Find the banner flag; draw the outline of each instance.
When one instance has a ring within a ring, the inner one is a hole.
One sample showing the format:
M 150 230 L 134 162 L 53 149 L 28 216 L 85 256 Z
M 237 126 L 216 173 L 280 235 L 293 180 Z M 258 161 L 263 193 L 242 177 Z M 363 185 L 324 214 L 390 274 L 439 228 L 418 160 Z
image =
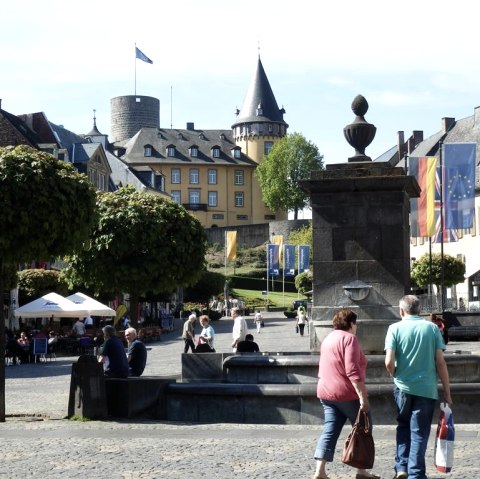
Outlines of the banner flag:
M 440 193 L 442 183 L 440 180 L 441 171 L 438 166 L 436 170 L 435 183 L 435 210 L 436 226 L 434 235 L 432 239 L 432 243 L 442 243 L 455 242 L 459 240 L 458 234 L 458 230 L 454 229 L 446 229 L 444 224 L 443 233 L 443 239 L 441 232 L 441 215 L 440 213 L 443 208 L 441 208 Z M 445 211 L 443 211 L 443 220 L 445 224 Z
M 410 218 L 410 235 L 413 237 L 428 237 L 434 235 L 436 226 L 435 217 L 435 180 L 437 161 L 437 157 L 411 157 L 409 160 L 409 174 L 415 177 L 421 189 L 420 198 L 411 198 L 410 203 L 411 207 Z
M 299 263 L 298 272 L 301 273 L 307 271 L 309 271 L 309 261 L 310 263 L 309 257 L 310 247 L 307 245 L 300 245 L 299 248 Z
M 236 260 L 237 246 L 237 231 L 227 231 L 226 234 L 226 256 L 227 260 L 232 261 Z
M 267 244 L 268 266 L 268 272 L 269 276 L 279 276 L 279 245 L 273 244 Z
M 475 192 L 476 143 L 444 143 L 444 178 L 443 189 L 444 193 L 445 229 L 466 229 L 472 227 L 475 210 L 474 200 Z
M 137 47 L 135 47 L 136 54 L 136 58 L 137 58 L 147 63 L 153 64 L 153 61 L 149 58 Z
M 295 246 L 286 244 L 284 246 L 284 276 L 294 276 L 295 274 Z
M 273 235 L 272 238 L 272 243 L 278 245 L 279 247 L 279 262 L 282 262 L 283 258 L 283 249 L 284 239 L 283 235 Z

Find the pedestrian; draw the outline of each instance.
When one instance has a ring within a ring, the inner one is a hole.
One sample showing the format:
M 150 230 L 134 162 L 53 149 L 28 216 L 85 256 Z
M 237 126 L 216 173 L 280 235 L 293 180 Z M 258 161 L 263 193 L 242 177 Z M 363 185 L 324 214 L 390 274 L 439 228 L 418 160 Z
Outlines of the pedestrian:
M 260 333 L 261 327 L 262 327 L 263 319 L 262 315 L 260 311 L 261 310 L 257 310 L 254 317 L 254 322 L 256 326 L 257 333 Z
M 85 317 L 84 316 L 84 321 L 85 329 L 93 329 L 94 325 L 94 323 L 93 318 L 89 315 Z
M 443 386 L 444 401 L 451 405 L 452 401 L 450 391 L 449 375 L 444 355 L 445 345 L 440 330 L 435 324 L 420 317 L 420 301 L 415 295 L 406 295 L 399 302 L 401 320 L 389 326 L 385 341 L 385 366 L 395 382 L 393 392 L 397 415 L 395 470 L 395 479 L 426 479 L 425 455 L 431 428 L 435 405 L 438 398 L 437 382 L 439 378 Z
M 116 331 L 114 327 L 109 324 L 102 329 L 105 341 L 101 347 L 100 354 L 98 358 L 99 362 L 103 363 L 105 376 L 119 378 L 125 378 L 129 376 L 129 366 L 123 343 L 117 335 L 116 337 Z
M 333 461 L 336 445 L 340 434 L 347 418 L 353 426 L 359 410 L 367 413 L 372 425 L 367 389 L 365 384 L 367 363 L 367 359 L 356 336 L 357 326 L 357 315 L 349 309 L 341 309 L 335 313 L 332 321 L 334 330 L 325 338 L 321 345 L 317 390 L 317 395 L 324 409 L 324 425 L 322 434 L 319 439 L 314 454 L 316 461 L 316 472 L 312 479 L 328 479 L 326 471 L 326 464 Z M 356 479 L 378 478 L 380 477 L 362 469 L 357 469 Z
M 196 352 L 215 352 L 214 345 L 215 332 L 213 328 L 210 324 L 210 319 L 208 315 L 203 315 L 199 317 L 199 321 L 203 329 L 202 330 L 199 336 L 199 343 L 196 348 Z
M 130 327 L 125 330 L 125 337 L 127 341 L 128 348 L 127 353 L 127 358 L 129 366 L 129 376 L 141 376 L 144 370 L 146 365 L 147 355 L 147 350 L 144 343 L 138 339 L 137 332 L 135 328 Z
M 81 319 L 79 318 L 74 324 L 71 331 L 73 335 L 77 337 L 81 337 L 85 335 L 86 333 L 86 329 L 84 323 L 83 318 Z
M 245 339 L 244 341 L 240 341 L 237 346 L 237 353 L 252 352 L 260 352 L 258 344 L 254 341 L 254 336 L 251 334 L 246 334 Z
M 304 308 L 300 307 L 297 312 L 297 318 L 296 325 L 301 336 L 305 335 L 304 334 L 305 325 L 306 325 L 308 321 L 308 317 Z
M 231 310 L 231 316 L 234 321 L 234 324 L 232 332 L 232 348 L 233 352 L 236 352 L 237 346 L 239 342 L 245 340 L 248 328 L 247 324 L 245 320 L 241 315 L 238 307 L 233 307 Z
M 192 313 L 184 324 L 183 329 L 182 337 L 185 343 L 184 349 L 184 353 L 188 353 L 189 349 L 194 353 L 195 347 L 194 341 L 195 335 L 194 329 L 197 318 L 196 313 Z

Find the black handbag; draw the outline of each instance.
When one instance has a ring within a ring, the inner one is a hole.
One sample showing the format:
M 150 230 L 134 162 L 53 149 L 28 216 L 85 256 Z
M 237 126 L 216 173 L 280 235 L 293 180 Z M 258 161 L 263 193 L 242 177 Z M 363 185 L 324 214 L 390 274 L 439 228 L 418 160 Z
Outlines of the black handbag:
M 350 433 L 345 442 L 341 458 L 342 462 L 350 466 L 360 469 L 370 469 L 374 466 L 375 453 L 375 449 L 369 417 L 366 412 L 359 410 L 356 420 Z

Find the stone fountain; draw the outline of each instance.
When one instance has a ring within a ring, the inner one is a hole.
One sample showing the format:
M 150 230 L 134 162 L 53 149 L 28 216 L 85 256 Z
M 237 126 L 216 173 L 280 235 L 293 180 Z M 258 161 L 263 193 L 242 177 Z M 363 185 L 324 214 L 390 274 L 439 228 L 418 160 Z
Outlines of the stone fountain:
M 334 311 L 341 307 L 351 308 L 358 314 L 359 322 L 357 333 L 366 353 L 383 353 L 385 335 L 389 325 L 399 319 L 398 303 L 400 298 L 409 291 L 410 274 L 409 245 L 409 198 L 419 196 L 420 189 L 414 177 L 406 176 L 404 168 L 392 167 L 386 163 L 374 163 L 365 153 L 365 149 L 374 139 L 376 128 L 364 119 L 369 105 L 363 96 L 357 95 L 352 104 L 352 110 L 356 116 L 353 122 L 344 128 L 344 136 L 356 153 L 345 163 L 327 165 L 325 170 L 312 171 L 310 179 L 301 181 L 301 187 L 311 195 L 313 238 L 313 296 L 312 317 L 314 326 L 311 330 L 311 351 L 318 352 L 323 339 L 332 329 L 331 322 Z

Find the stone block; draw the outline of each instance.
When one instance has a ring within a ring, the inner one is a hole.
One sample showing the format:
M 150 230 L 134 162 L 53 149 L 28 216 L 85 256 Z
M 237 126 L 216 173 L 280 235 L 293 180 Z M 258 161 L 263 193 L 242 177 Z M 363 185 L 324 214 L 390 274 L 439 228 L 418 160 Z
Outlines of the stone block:
M 215 353 L 183 353 L 181 358 L 182 362 L 182 382 L 200 382 L 205 381 L 214 382 L 223 380 L 223 360 L 231 354 Z

